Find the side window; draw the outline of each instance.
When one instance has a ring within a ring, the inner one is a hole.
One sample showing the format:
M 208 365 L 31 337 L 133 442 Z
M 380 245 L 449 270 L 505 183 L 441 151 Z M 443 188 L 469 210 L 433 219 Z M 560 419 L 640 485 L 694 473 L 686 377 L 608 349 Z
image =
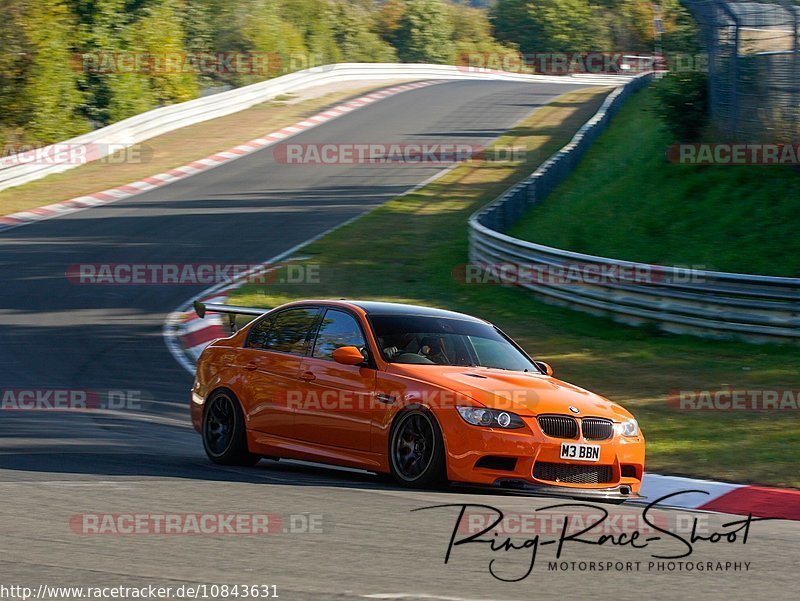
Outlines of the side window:
M 269 338 L 269 334 L 272 326 L 273 321 L 272 317 L 263 319 L 252 328 L 249 333 L 246 345 L 249 348 L 257 348 L 262 349 L 267 348 Z
M 361 349 L 366 346 L 362 332 L 355 318 L 346 312 L 331 309 L 326 312 L 318 333 L 312 357 L 332 360 L 332 351 L 344 346 L 355 346 Z
M 263 321 L 253 328 L 248 339 L 248 347 L 300 355 L 304 354 L 309 333 L 313 330 L 318 313 L 317 309 L 298 309 L 285 310 L 271 318 Z

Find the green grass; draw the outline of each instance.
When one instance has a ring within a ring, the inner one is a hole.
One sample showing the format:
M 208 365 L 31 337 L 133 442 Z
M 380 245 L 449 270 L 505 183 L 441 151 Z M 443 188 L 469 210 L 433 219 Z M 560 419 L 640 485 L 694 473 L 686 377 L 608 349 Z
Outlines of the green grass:
M 672 265 L 693 265 L 715 270 L 773 275 L 798 276 L 800 272 L 800 172 L 796 167 L 725 165 L 701 166 L 670 163 L 665 158 L 666 149 L 672 142 L 660 119 L 651 109 L 655 99 L 655 83 L 630 99 L 606 131 L 588 152 L 578 169 L 539 206 L 532 209 L 509 233 L 514 236 L 550 246 L 614 258 Z
M 492 320 L 519 341 L 531 354 L 554 365 L 557 376 L 624 404 L 637 416 L 648 439 L 648 470 L 726 480 L 800 487 L 800 475 L 792 449 L 800 448 L 800 415 L 790 414 L 694 412 L 673 410 L 665 401 L 670 391 L 729 387 L 740 389 L 797 387 L 800 373 L 796 348 L 705 340 L 624 326 L 607 320 L 540 303 L 521 289 L 460 283 L 453 273 L 467 261 L 467 216 L 527 174 L 562 145 L 597 108 L 605 93 L 594 90 L 570 93 L 536 112 L 497 143 L 526 146 L 526 164 L 464 164 L 417 192 L 392 201 L 302 250 L 303 262 L 319 266 L 320 282 L 312 284 L 247 285 L 234 293 L 230 303 L 269 307 L 301 298 L 354 298 L 402 301 L 459 310 Z

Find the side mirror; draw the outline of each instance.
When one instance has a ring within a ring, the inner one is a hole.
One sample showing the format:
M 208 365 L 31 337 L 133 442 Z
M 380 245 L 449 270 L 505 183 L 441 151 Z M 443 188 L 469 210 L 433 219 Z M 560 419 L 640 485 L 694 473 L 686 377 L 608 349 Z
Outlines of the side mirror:
M 544 371 L 547 376 L 552 376 L 553 374 L 553 369 L 548 363 L 541 361 L 535 361 L 536 365 L 542 370 Z
M 354 366 L 364 364 L 365 359 L 360 350 L 354 346 L 343 346 L 333 351 L 332 356 L 337 363 Z

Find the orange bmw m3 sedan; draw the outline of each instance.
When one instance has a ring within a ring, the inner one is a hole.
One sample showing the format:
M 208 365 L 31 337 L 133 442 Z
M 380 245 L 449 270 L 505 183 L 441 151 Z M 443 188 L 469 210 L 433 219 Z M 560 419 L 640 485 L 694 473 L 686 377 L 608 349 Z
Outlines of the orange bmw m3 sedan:
M 644 470 L 645 440 L 635 419 L 625 408 L 596 394 L 553 377 L 550 366 L 529 356 L 518 344 L 489 322 L 465 314 L 418 306 L 368 301 L 311 300 L 291 303 L 269 310 L 194 303 L 200 317 L 208 312 L 227 313 L 233 330 L 239 314 L 255 318 L 228 338 L 214 340 L 200 355 L 190 401 L 193 424 L 201 436 L 207 456 L 216 464 L 253 465 L 263 457 L 306 460 L 391 474 L 401 485 L 420 488 L 455 483 L 515 489 L 532 493 L 620 502 L 638 497 Z

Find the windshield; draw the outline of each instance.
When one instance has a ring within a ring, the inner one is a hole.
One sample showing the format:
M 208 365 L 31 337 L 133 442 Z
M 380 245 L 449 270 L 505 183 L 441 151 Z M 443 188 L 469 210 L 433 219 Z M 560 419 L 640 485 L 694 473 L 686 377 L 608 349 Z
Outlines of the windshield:
M 372 315 L 370 319 L 382 356 L 386 361 L 396 363 L 430 365 L 473 366 L 519 371 L 540 371 L 529 359 L 494 327 L 485 323 L 442 317 L 396 315 Z

